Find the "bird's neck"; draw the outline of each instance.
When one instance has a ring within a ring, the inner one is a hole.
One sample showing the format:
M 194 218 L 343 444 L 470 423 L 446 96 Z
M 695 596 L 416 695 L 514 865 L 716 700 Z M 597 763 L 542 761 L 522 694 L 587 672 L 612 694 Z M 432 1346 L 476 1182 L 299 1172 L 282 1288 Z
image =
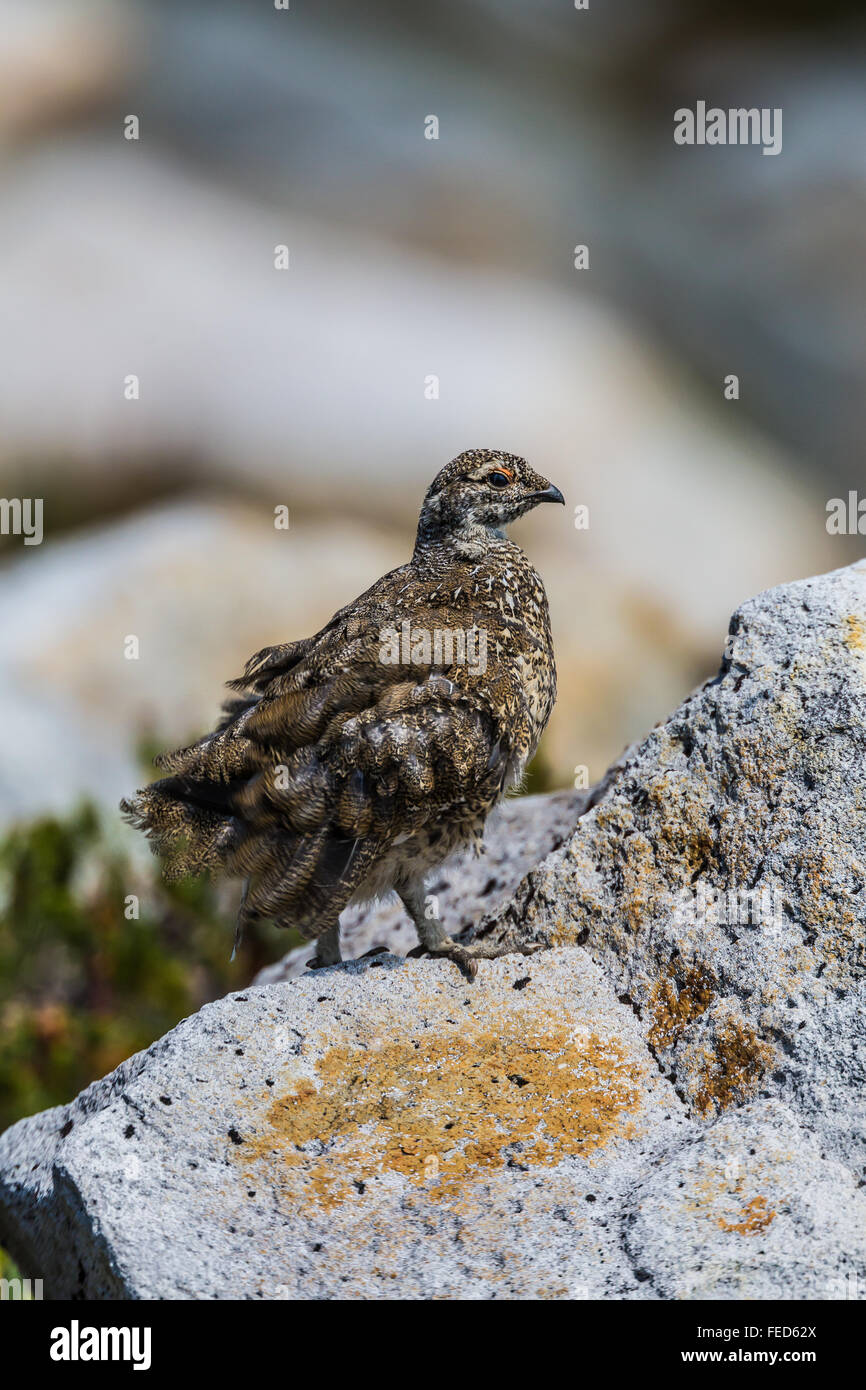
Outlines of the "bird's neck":
M 478 559 L 492 549 L 506 543 L 507 538 L 503 529 L 491 527 L 464 517 L 456 523 L 453 518 L 422 512 L 416 537 L 415 558 L 422 558 L 433 550 L 443 549 L 464 554 L 467 558 Z

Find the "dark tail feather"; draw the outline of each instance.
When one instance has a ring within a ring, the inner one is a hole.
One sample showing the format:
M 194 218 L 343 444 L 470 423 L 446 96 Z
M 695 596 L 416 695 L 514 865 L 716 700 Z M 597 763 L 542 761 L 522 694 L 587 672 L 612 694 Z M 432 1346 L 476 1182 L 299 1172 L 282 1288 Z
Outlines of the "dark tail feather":
M 383 849 L 383 840 L 370 830 L 370 816 L 359 816 L 355 804 L 364 786 L 354 786 L 341 805 L 341 827 L 324 823 L 324 803 L 315 819 L 321 822 L 308 830 L 262 814 L 271 804 L 244 806 L 245 779 L 214 781 L 185 774 L 166 776 L 120 804 L 126 821 L 146 833 L 154 852 L 164 856 L 164 875 L 170 882 L 210 868 L 246 880 L 235 934 L 238 947 L 246 923 L 264 919 L 286 928 L 295 927 L 307 938 L 314 938 L 337 918 Z M 308 799 L 310 808 L 317 805 L 311 789 Z M 258 808 L 258 823 L 247 816 Z
M 230 855 L 228 869 L 229 873 L 246 875 L 246 883 L 238 924 L 239 934 L 247 922 L 263 919 L 273 920 L 280 927 L 297 929 L 308 938 L 315 937 L 340 914 L 382 848 L 377 841 L 370 839 L 343 839 L 324 829 L 313 835 L 295 835 L 280 832 L 271 827 L 264 833 L 247 831 Z
M 154 853 L 165 856 L 164 875 L 170 881 L 211 868 L 223 868 L 236 844 L 240 828 L 231 808 L 232 785 L 192 782 L 180 777 L 170 777 L 157 782 L 138 792 L 135 798 L 122 801 L 120 807 L 126 821 L 147 835 Z

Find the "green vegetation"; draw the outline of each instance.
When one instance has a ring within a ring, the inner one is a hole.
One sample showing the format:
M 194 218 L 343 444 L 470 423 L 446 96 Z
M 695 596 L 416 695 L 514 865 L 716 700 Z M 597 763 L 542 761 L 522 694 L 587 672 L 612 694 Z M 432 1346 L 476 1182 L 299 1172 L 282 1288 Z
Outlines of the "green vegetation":
M 0 1280 L 11 1280 L 23 1277 L 21 1272 L 7 1253 L 0 1246 Z
M 0 1130 L 21 1117 L 72 1099 L 85 1086 L 152 1042 L 206 1002 L 247 985 L 260 967 L 278 958 L 299 939 L 266 925 L 250 932 L 233 964 L 230 960 L 236 894 L 229 885 L 215 885 L 207 876 L 170 885 L 161 880 L 158 861 L 133 861 L 121 846 L 115 826 L 107 827 L 92 806 L 86 804 L 64 818 L 47 817 L 12 829 L 0 843 Z M 128 899 L 138 897 L 138 918 Z

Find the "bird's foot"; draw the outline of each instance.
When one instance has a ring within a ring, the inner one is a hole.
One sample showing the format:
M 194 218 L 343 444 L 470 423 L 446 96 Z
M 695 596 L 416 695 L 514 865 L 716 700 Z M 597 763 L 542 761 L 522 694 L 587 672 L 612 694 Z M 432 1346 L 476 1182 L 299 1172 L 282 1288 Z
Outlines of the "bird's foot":
M 523 945 L 516 945 L 509 943 L 498 943 L 484 940 L 464 945 L 449 937 L 444 938 L 416 949 L 410 955 L 426 955 L 432 957 L 441 956 L 452 960 L 470 981 L 476 978 L 478 961 L 484 959 L 493 959 L 512 954 L 531 955 L 542 949 L 542 943 L 527 943 Z

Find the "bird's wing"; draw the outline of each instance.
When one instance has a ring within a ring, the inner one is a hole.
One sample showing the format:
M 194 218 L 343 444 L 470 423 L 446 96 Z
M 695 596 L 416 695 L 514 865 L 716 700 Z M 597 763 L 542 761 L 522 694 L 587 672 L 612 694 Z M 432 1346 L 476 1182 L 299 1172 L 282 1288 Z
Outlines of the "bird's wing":
M 341 612 L 314 638 L 257 653 L 233 688 L 239 693 L 216 730 L 195 744 L 157 759 L 169 776 L 149 790 L 157 797 L 199 801 L 220 866 L 251 879 L 247 908 L 253 914 L 303 922 L 346 903 L 371 866 L 397 838 L 440 818 L 464 815 L 473 798 L 486 808 L 502 788 L 509 754 L 508 742 L 493 713 L 463 668 L 395 661 L 382 633 L 395 627 L 395 575 L 390 575 Z M 426 606 L 416 588 L 412 606 L 413 628 L 458 627 L 461 616 L 444 612 L 439 601 Z M 176 869 L 186 873 L 195 863 L 195 844 L 182 850 Z M 233 828 L 220 837 L 213 824 L 220 814 Z
M 237 791 L 232 802 L 245 832 L 226 867 L 253 880 L 248 905 L 260 915 L 290 918 L 300 926 L 299 907 L 305 920 L 345 905 L 372 865 L 394 843 L 434 821 L 463 816 L 474 797 L 487 807 L 502 786 L 506 758 L 487 714 L 459 696 L 448 680 L 443 690 L 434 676 L 418 685 L 392 684 L 380 698 L 354 713 L 343 710 L 329 721 L 319 738 L 274 761 L 271 753 Z

